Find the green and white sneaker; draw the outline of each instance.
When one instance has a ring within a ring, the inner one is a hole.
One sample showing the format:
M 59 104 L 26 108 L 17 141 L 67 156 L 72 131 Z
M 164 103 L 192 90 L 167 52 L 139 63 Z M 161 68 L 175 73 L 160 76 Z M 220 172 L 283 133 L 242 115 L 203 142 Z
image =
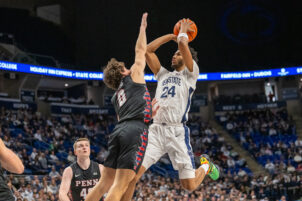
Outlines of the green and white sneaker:
M 216 180 L 218 179 L 220 175 L 220 171 L 218 166 L 211 162 L 211 160 L 210 160 L 208 155 L 204 154 L 202 155 L 201 155 L 200 159 L 200 163 L 201 165 L 206 164 L 210 165 L 209 166 L 209 168 L 206 174 L 207 175 L 209 175 L 212 180 Z

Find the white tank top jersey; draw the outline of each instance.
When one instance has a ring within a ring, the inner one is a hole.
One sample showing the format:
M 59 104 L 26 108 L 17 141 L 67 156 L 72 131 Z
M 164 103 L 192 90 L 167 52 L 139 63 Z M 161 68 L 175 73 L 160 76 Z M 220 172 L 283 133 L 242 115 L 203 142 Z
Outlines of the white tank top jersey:
M 184 70 L 179 72 L 175 70 L 172 73 L 163 67 L 161 67 L 155 78 L 158 82 L 155 96 L 158 101 L 160 107 L 157 114 L 154 118 L 154 122 L 161 123 L 185 123 L 188 119 L 188 113 L 190 109 L 191 99 L 196 86 L 197 79 L 199 75 L 199 67 L 193 59 L 193 72 L 190 72 L 186 66 Z

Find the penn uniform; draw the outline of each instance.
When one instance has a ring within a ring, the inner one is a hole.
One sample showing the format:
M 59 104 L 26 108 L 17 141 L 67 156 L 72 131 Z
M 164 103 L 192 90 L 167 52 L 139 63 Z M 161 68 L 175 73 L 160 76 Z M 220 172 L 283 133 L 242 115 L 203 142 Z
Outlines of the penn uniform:
M 190 143 L 190 138 L 189 129 L 185 124 L 188 119 L 188 114 L 190 107 L 192 95 L 196 87 L 197 79 L 199 75 L 199 68 L 195 61 L 193 61 L 193 72 L 190 72 L 186 66 L 184 70 L 179 72 L 177 71 L 170 72 L 163 67 L 162 66 L 155 77 L 158 82 L 155 96 L 160 106 L 156 116 L 153 119 L 153 123 L 149 129 L 149 135 L 148 144 L 143 162 L 143 166 L 147 169 L 153 164 L 157 162 L 165 153 L 168 153 L 174 169 L 178 170 L 180 179 L 193 178 L 195 177 L 195 167 L 192 149 Z
M 0 201 L 15 201 L 15 199 L 11 191 L 8 186 L 5 178 L 3 172 L 3 170 L 0 164 Z
M 142 162 L 147 144 L 148 136 L 148 126 L 151 120 L 152 111 L 151 98 L 146 85 L 133 82 L 131 76 L 127 76 L 123 78 L 121 83 L 111 100 L 114 106 L 115 110 L 119 117 L 119 121 L 114 129 L 112 134 L 110 134 L 108 144 L 109 150 L 109 154 L 104 164 L 104 166 L 116 169 L 131 169 L 137 172 Z
M 99 164 L 91 160 L 89 168 L 87 170 L 83 170 L 78 164 L 79 163 L 75 162 L 69 166 L 72 168 L 73 176 L 71 182 L 70 191 L 72 198 L 73 201 L 84 201 L 86 197 L 90 191 L 98 182 L 101 176 L 100 167 L 99 169 Z M 100 199 L 103 200 L 103 198 Z

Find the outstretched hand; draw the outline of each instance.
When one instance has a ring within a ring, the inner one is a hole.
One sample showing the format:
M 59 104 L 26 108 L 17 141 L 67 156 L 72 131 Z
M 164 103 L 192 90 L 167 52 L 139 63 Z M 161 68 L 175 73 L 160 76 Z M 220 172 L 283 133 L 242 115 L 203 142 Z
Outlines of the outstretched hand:
M 151 105 L 152 103 L 152 118 L 156 115 L 158 110 L 160 107 L 158 104 L 156 107 L 154 107 L 158 102 L 156 98 L 153 99 Z
M 142 17 L 141 24 L 141 28 L 142 28 L 146 29 L 147 27 L 147 19 L 148 13 L 144 13 Z
M 191 26 L 193 23 L 189 18 L 185 19 L 186 18 L 182 19 L 180 23 L 181 23 L 180 28 L 180 33 L 195 32 L 195 30 L 191 28 Z

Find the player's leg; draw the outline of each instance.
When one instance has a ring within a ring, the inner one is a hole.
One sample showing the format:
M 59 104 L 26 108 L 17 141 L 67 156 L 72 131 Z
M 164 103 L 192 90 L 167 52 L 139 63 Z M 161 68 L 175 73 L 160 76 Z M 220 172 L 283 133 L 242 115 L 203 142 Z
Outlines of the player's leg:
M 113 130 L 115 131 L 110 135 L 108 143 L 108 148 L 109 154 L 104 163 L 104 167 L 103 171 L 101 175 L 101 179 L 99 181 L 93 189 L 89 191 L 88 195 L 87 195 L 85 200 L 88 201 L 99 201 L 104 194 L 109 190 L 115 178 L 116 171 L 117 165 L 117 161 L 119 150 L 119 148 L 118 135 L 121 129 L 121 128 L 117 127 Z
M 133 196 L 135 189 L 137 183 L 142 176 L 146 171 L 147 169 L 142 165 L 139 170 L 137 174 L 135 175 L 134 179 L 130 182 L 126 191 L 122 197 L 121 201 L 130 201 Z
M 195 170 L 195 177 L 193 178 L 180 179 L 181 184 L 183 188 L 189 191 L 194 191 L 202 182 L 206 174 L 205 173 L 203 169 L 201 168 L 197 168 L 199 169 Z M 183 172 L 182 175 L 184 174 Z
M 101 177 L 98 183 L 94 186 L 92 190 L 90 190 L 88 195 L 87 195 L 85 200 L 88 201 L 99 201 L 102 196 L 109 191 L 109 190 L 112 185 L 115 178 L 116 170 L 111 168 L 105 167 L 104 166 Z
M 165 152 L 163 148 L 163 145 L 164 139 L 162 139 L 162 135 L 161 128 L 157 125 L 151 125 L 149 129 L 148 140 L 147 148 L 146 149 L 142 164 L 138 172 L 134 178 L 130 183 L 127 190 L 124 194 L 121 200 L 122 201 L 130 201 L 133 196 L 133 194 L 135 190 L 136 184 L 139 180 L 146 170 L 148 170 L 150 166 L 156 163 Z
M 168 152 L 174 168 L 178 170 L 179 174 L 180 181 L 183 187 L 188 190 L 191 191 L 195 190 L 201 183 L 206 175 L 215 168 L 216 168 L 209 160 L 204 157 L 200 157 L 201 165 L 198 169 L 195 169 L 195 165 L 193 152 L 192 148 L 190 144 L 189 131 L 188 127 L 174 127 L 174 134 L 169 136 L 172 138 L 169 140 L 168 147 Z M 216 179 L 220 176 L 218 171 L 218 176 Z M 217 174 L 217 171 L 214 172 Z
M 207 171 L 201 166 L 195 170 L 195 175 L 193 178 L 193 174 L 189 173 L 192 172 L 184 169 L 179 170 L 180 181 L 183 188 L 184 188 L 190 191 L 193 191 L 198 188 L 204 179 L 207 174 Z
M 133 180 L 136 174 L 134 170 L 130 169 L 117 169 L 116 172 L 114 182 L 107 195 L 105 199 L 105 201 L 120 201 L 123 195 L 126 191 L 130 182 Z
M 180 179 L 182 186 L 186 189 L 190 191 L 192 191 L 199 187 L 203 180 L 206 175 L 209 175 L 212 180 L 217 180 L 219 177 L 219 171 L 218 166 L 212 163 L 207 155 L 202 155 L 199 159 L 200 163 L 200 167 L 199 168 L 195 170 L 195 178 L 184 179 Z
M 195 164 L 192 149 L 190 145 L 189 136 L 188 130 L 181 126 L 169 127 L 170 132 L 167 132 L 168 141 L 166 145 L 170 159 L 175 170 L 178 170 L 179 177 L 182 187 L 190 191 L 194 190 L 202 181 L 205 175 L 203 171 L 199 170 L 195 171 Z M 199 180 L 195 179 L 199 177 Z

